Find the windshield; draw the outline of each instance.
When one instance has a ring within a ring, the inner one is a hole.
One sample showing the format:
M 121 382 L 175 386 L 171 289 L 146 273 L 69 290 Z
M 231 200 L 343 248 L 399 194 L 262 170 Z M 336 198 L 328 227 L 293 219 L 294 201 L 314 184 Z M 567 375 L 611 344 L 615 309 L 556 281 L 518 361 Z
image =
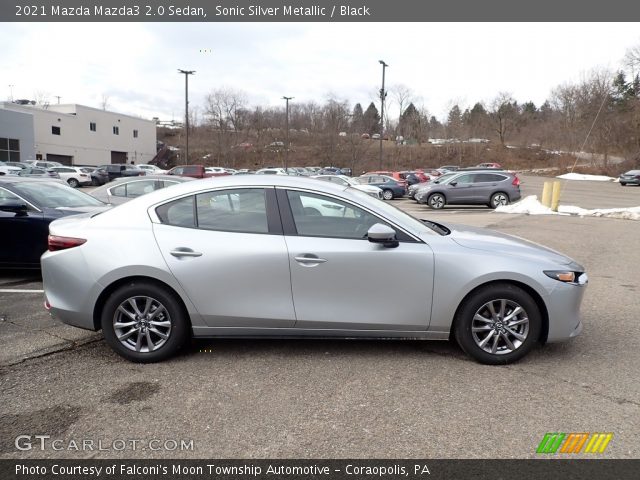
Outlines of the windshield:
M 420 231 L 424 231 L 425 227 L 441 235 L 445 235 L 449 233 L 448 231 L 445 232 L 440 225 L 433 222 L 421 220 L 415 217 L 383 200 L 379 199 L 376 204 L 376 209 L 386 215 L 390 215 L 393 218 L 400 218 L 402 222 L 414 229 Z M 372 198 L 371 196 L 364 192 L 354 188 L 347 189 L 354 194 L 360 196 L 364 199 L 366 198 L 368 203 Z
M 62 184 L 41 182 L 26 182 L 13 185 L 16 191 L 20 194 L 30 199 L 39 207 L 51 208 L 70 207 L 104 206 L 104 203 L 84 193 Z
M 454 172 L 450 173 L 447 173 L 441 176 L 436 178 L 433 183 L 443 184 L 441 183 L 447 183 L 450 179 L 456 175 L 458 174 Z

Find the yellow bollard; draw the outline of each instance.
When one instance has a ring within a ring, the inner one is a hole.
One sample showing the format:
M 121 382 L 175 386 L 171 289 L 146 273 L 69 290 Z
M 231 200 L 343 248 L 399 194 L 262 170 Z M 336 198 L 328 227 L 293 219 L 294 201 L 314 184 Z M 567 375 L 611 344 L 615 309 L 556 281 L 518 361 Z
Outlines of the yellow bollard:
M 557 212 L 559 204 L 561 191 L 561 182 L 559 181 L 554 181 L 553 184 L 552 194 L 551 207 L 552 211 Z
M 546 207 L 550 207 L 551 203 L 551 197 L 552 191 L 551 186 L 551 182 L 544 182 L 542 195 L 541 200 L 542 205 Z

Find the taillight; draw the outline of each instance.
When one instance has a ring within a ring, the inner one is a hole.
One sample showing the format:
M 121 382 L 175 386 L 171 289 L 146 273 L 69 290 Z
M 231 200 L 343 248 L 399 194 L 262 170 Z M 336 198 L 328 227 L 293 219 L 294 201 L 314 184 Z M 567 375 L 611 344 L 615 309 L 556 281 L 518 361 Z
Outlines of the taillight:
M 515 175 L 513 182 L 512 180 L 512 185 L 515 186 L 519 186 L 520 184 L 520 179 L 516 176 Z
M 86 243 L 86 239 L 77 238 L 71 237 L 65 237 L 52 235 L 48 235 L 48 251 L 55 251 L 67 249 L 79 246 Z

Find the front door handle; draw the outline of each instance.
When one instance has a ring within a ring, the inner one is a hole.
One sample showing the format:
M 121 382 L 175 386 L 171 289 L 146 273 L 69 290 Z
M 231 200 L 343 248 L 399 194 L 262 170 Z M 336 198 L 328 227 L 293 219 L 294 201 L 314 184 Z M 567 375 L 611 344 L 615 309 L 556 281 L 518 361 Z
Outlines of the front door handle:
M 189 248 L 183 247 L 178 247 L 171 251 L 170 252 L 171 255 L 175 257 L 198 257 L 202 256 L 202 252 L 196 252 Z
M 296 261 L 301 264 L 306 266 L 307 265 L 309 266 L 322 263 L 326 263 L 327 261 L 326 259 L 320 258 L 316 256 L 312 256 L 311 254 L 306 254 L 302 256 L 298 256 L 294 257 L 295 261 Z

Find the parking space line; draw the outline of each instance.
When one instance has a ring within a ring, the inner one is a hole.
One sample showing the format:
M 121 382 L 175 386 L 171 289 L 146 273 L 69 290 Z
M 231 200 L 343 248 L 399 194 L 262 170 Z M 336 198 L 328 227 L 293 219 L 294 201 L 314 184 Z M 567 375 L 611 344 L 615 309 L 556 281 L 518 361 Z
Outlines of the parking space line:
M 0 289 L 0 293 L 44 293 L 44 290 L 39 290 L 19 289 Z

